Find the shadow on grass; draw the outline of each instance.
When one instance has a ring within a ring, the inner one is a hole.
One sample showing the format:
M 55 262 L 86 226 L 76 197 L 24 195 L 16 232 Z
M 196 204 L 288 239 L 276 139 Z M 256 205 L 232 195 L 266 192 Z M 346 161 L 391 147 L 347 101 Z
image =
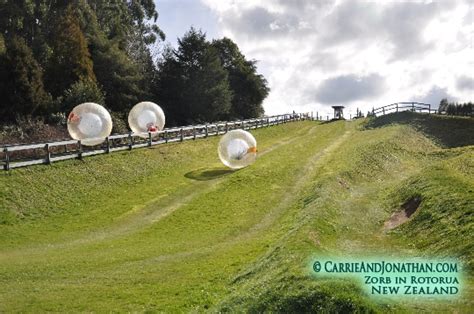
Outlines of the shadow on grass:
M 322 121 L 321 124 L 327 124 L 336 122 L 341 121 L 346 121 L 346 119 L 344 118 L 340 118 L 342 119 L 333 119 Z
M 201 169 L 194 170 L 189 172 L 184 175 L 187 178 L 200 181 L 206 181 L 216 179 L 227 175 L 236 171 L 230 169 L 224 168 L 203 168 Z
M 365 126 L 368 129 L 378 128 L 392 124 L 403 124 L 412 126 L 417 130 L 432 138 L 445 148 L 450 148 L 474 145 L 474 118 L 466 117 L 443 116 L 434 114 L 423 114 L 407 111 L 389 114 L 371 119 Z

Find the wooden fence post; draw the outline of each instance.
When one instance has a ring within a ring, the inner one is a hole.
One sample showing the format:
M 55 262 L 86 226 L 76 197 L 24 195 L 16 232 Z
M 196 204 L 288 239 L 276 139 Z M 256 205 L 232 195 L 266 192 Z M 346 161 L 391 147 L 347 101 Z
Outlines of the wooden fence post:
M 152 146 L 152 136 L 151 132 L 148 132 L 148 146 Z
M 83 149 L 82 145 L 81 140 L 78 140 L 78 148 L 79 150 L 78 155 L 78 159 L 82 160 Z
M 206 123 L 205 128 L 205 137 L 207 138 L 209 133 L 208 132 L 208 126 Z
M 226 121 L 225 126 L 225 133 L 229 132 L 228 131 L 228 124 Z
M 46 145 L 45 143 L 46 159 L 46 164 L 51 164 L 51 156 L 49 144 L 48 142 Z
M 184 138 L 184 132 L 182 127 L 180 130 L 180 141 L 183 142 Z
M 6 146 L 4 149 L 5 159 L 4 170 L 8 171 L 10 168 L 10 161 L 8 152 L 8 148 Z
M 197 128 L 193 127 L 193 140 L 196 140 L 196 129 Z
M 413 113 L 415 110 L 414 106 L 414 102 L 412 102 L 412 109 Z
M 130 131 L 127 138 L 128 140 L 128 144 L 129 150 L 132 150 L 133 146 L 133 143 L 132 134 Z
M 169 137 L 168 132 L 166 129 L 164 135 L 165 143 L 168 143 L 168 139 Z
M 431 104 L 427 105 L 429 106 L 429 114 L 431 114 Z
M 110 153 L 110 140 L 108 135 L 106 138 L 106 153 Z

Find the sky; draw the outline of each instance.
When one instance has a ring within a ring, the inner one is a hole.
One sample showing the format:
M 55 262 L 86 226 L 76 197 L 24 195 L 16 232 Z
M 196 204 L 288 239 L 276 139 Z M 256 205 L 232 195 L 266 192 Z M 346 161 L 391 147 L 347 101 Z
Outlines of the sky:
M 271 92 L 263 104 L 266 115 L 291 112 L 312 112 L 327 115 L 332 113 L 331 105 L 342 105 L 346 107 L 345 115 L 355 114 L 357 107 L 365 113 L 372 108 L 403 101 L 415 101 L 429 103 L 436 107 L 442 98 L 459 102 L 474 101 L 474 54 L 473 47 L 474 25 L 474 1 L 467 0 L 419 1 L 261 0 L 155 0 L 160 17 L 157 22 L 167 36 L 166 42 L 176 47 L 178 39 L 192 26 L 205 32 L 208 39 L 227 37 L 235 41 L 247 59 L 257 60 L 258 72 L 266 76 Z

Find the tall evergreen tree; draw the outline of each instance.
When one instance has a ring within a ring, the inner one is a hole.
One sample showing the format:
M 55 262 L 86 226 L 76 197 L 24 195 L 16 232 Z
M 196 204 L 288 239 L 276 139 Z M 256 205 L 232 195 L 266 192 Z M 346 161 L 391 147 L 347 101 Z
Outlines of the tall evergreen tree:
M 443 98 L 440 102 L 438 109 L 438 110 L 440 113 L 446 111 L 448 106 L 448 102 L 447 98 Z
M 160 67 L 160 74 L 158 86 L 158 91 L 165 94 L 158 94 L 160 101 L 168 112 L 172 115 L 172 120 L 179 124 L 186 124 L 194 122 L 206 122 L 226 118 L 230 110 L 232 95 L 229 86 L 227 73 L 222 66 L 217 50 L 207 42 L 204 33 L 191 28 L 178 42 L 178 49 L 166 55 Z M 177 93 L 174 95 L 164 92 L 168 87 Z
M 77 17 L 75 14 L 73 5 L 69 5 L 65 10 L 62 17 L 58 23 L 55 31 L 52 35 L 52 45 L 53 53 L 48 65 L 45 81 L 49 91 L 55 96 L 59 96 L 76 81 L 91 81 L 95 82 L 96 78 L 93 69 L 93 64 L 86 39 L 82 31 Z
M 240 51 L 237 45 L 231 40 L 227 38 L 212 41 L 212 46 L 218 50 L 220 58 L 225 70 L 228 71 L 230 87 L 233 93 L 232 106 L 230 114 L 233 118 L 249 118 L 261 116 L 264 112 L 262 105 L 263 100 L 268 96 L 269 90 L 267 82 L 263 76 L 257 73 L 256 65 L 256 61 L 252 61 L 246 60 L 244 55 Z
M 130 10 L 124 1 L 119 0 L 103 1 L 90 0 L 86 3 L 82 0 L 77 10 L 81 16 L 80 20 L 89 42 L 89 47 L 94 64 L 94 72 L 100 85 L 105 93 L 107 106 L 112 110 L 126 112 L 139 101 L 152 98 L 151 89 L 156 76 L 156 68 L 152 60 L 148 45 L 143 44 L 142 34 L 129 26 L 133 21 Z
M 184 89 L 185 83 L 181 75 L 181 67 L 176 59 L 175 52 L 171 47 L 166 47 L 161 60 L 158 65 L 159 67 L 158 78 L 154 92 L 155 92 L 156 98 L 164 109 L 166 114 L 167 124 L 170 125 L 183 125 L 188 118 L 186 118 L 189 114 L 186 107 L 181 105 L 182 101 L 181 93 Z
M 31 115 L 37 112 L 45 103 L 49 101 L 49 96 L 44 89 L 42 77 L 42 69 L 35 59 L 31 50 L 23 39 L 17 36 L 12 36 L 6 43 L 6 50 L 4 54 L 0 56 L 0 115 L 3 120 L 13 118 L 17 115 Z
M 136 65 L 127 55 L 124 51 L 119 48 L 118 44 L 104 40 L 100 38 L 96 38 L 92 50 L 92 54 L 95 64 L 95 73 L 99 82 L 103 88 L 106 95 L 106 102 L 109 108 L 115 111 L 127 111 L 143 97 L 144 93 L 140 86 L 142 77 Z

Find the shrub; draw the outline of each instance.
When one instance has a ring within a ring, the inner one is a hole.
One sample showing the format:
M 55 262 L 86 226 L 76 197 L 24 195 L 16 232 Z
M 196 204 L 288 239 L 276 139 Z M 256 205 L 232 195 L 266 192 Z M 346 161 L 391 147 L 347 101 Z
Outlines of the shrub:
M 55 112 L 57 113 L 52 113 L 47 116 L 47 120 L 48 124 L 52 124 L 60 126 L 64 126 L 67 124 L 67 120 L 66 115 L 64 112 Z
M 94 81 L 88 80 L 80 80 L 71 85 L 64 93 L 62 100 L 61 111 L 67 113 L 71 111 L 74 107 L 82 103 L 87 102 L 94 102 L 103 105 L 105 104 L 105 94 L 101 89 Z
M 123 113 L 115 112 L 111 112 L 111 114 L 113 125 L 112 133 L 114 134 L 117 133 L 122 134 L 127 133 L 129 132 L 127 120 L 124 114 Z

